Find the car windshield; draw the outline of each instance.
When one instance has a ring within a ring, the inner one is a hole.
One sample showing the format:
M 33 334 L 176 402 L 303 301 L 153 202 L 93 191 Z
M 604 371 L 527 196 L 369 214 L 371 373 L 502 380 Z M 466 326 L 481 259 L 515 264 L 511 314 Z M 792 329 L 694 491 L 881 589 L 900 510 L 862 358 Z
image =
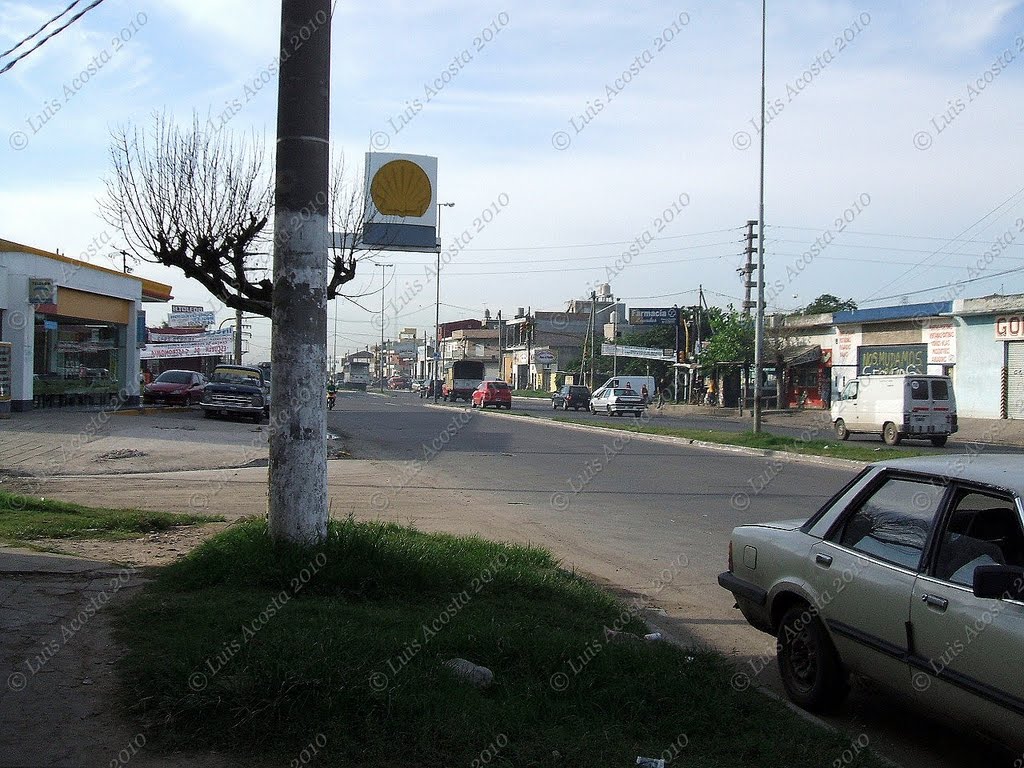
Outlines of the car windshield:
M 191 382 L 192 373 L 185 371 L 165 371 L 159 375 L 155 383 L 163 383 L 186 384 Z
M 508 383 L 502 382 L 494 382 L 492 385 L 494 389 L 501 390 L 505 390 L 509 389 Z
M 612 393 L 616 396 L 630 396 L 637 395 L 635 391 L 631 389 L 614 389 Z
M 573 386 L 569 388 L 569 393 L 580 395 L 589 394 L 589 390 L 585 387 L 581 386 Z
M 238 384 L 253 385 L 258 386 L 260 382 L 260 377 L 257 372 L 236 368 L 218 368 L 214 372 L 210 380 L 215 383 Z

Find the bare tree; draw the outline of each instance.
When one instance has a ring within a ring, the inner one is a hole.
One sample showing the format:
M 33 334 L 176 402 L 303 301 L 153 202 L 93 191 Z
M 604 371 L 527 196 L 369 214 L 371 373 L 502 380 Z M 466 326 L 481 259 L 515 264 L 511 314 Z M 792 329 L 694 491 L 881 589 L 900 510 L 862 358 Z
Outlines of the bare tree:
M 259 138 L 239 139 L 226 130 L 213 131 L 195 115 L 189 128 L 178 126 L 167 114 L 156 114 L 149 129 L 128 125 L 112 130 L 111 170 L 100 206 L 105 221 L 123 233 L 130 251 L 142 260 L 178 268 L 188 278 L 196 280 L 227 307 L 270 318 L 273 286 L 269 256 L 273 206 L 273 188 L 269 159 Z M 363 205 L 357 182 L 346 180 L 343 156 L 336 165 L 330 196 L 331 226 L 338 231 L 357 231 L 362 224 Z M 356 249 L 353 241 L 329 252 L 328 298 L 339 296 L 341 287 L 355 277 Z M 315 200 L 288 215 L 302 220 L 313 215 Z

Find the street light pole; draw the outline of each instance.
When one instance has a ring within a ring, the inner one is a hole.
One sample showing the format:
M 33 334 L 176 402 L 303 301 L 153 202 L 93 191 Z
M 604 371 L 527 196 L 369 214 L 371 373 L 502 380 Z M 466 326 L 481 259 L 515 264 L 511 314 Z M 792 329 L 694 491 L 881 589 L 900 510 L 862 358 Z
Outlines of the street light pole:
M 382 270 L 381 307 L 381 338 L 380 355 L 379 359 L 380 363 L 379 372 L 381 377 L 380 384 L 380 390 L 382 394 L 384 390 L 384 358 L 385 352 L 384 348 L 385 332 L 385 318 L 384 314 L 385 310 L 385 268 L 392 267 L 392 264 L 377 264 L 374 266 L 379 266 Z
M 441 349 L 439 315 L 440 280 L 441 232 L 441 207 L 454 207 L 454 202 L 437 203 L 437 241 L 436 252 L 437 260 L 436 279 L 435 328 L 435 346 L 433 372 L 434 377 L 432 383 L 435 403 L 437 403 L 440 394 L 438 390 L 439 370 L 441 362 Z

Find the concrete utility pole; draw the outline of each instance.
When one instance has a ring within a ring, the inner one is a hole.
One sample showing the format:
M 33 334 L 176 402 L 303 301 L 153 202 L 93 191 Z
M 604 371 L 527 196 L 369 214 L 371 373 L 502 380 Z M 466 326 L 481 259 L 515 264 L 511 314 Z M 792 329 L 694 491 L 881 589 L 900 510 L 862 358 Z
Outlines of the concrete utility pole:
M 589 387 L 592 393 L 595 386 L 596 326 L 596 291 L 592 291 L 591 300 L 592 301 L 590 323 L 590 339 L 591 343 L 590 366 L 590 378 Z
M 331 0 L 282 0 L 277 128 L 271 359 L 274 367 L 274 395 L 271 402 L 269 470 L 269 530 L 273 539 L 311 545 L 324 540 L 327 532 L 326 431 L 325 402 L 327 311 L 329 132 Z M 294 40 L 304 41 L 296 48 Z
M 386 283 L 384 270 L 393 266 L 392 264 L 374 264 L 382 269 L 381 308 L 381 341 L 379 362 L 380 368 L 380 390 L 383 394 L 384 389 L 385 353 L 385 293 Z
M 234 348 L 234 363 L 241 366 L 242 360 L 242 341 L 243 313 L 240 309 L 235 311 L 235 325 Z
M 757 312 L 755 323 L 755 370 L 753 416 L 753 432 L 761 433 L 762 407 L 762 383 L 764 332 L 764 205 L 765 184 L 764 179 L 765 155 L 765 135 L 766 131 L 765 116 L 766 38 L 766 0 L 762 0 L 762 19 L 761 96 L 760 165 L 758 244 Z

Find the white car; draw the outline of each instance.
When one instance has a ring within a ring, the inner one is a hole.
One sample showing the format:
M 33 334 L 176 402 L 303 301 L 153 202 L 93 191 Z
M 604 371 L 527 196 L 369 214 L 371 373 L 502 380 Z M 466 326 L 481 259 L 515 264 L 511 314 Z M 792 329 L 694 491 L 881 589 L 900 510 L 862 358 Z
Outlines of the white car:
M 591 397 L 589 407 L 592 414 L 603 413 L 614 416 L 629 412 L 637 416 L 642 414 L 646 406 L 640 393 L 630 389 L 607 387 L 599 390 Z
M 778 638 L 777 655 L 781 679 L 791 700 L 808 710 L 830 710 L 844 700 L 850 673 L 869 679 L 963 727 L 979 729 L 1011 746 L 1024 747 L 1024 546 L 1024 478 L 1020 457 L 1009 455 L 964 455 L 896 460 L 871 464 L 809 519 L 738 527 L 732 532 L 728 571 L 719 575 L 719 584 L 733 593 L 738 607 L 751 625 Z

